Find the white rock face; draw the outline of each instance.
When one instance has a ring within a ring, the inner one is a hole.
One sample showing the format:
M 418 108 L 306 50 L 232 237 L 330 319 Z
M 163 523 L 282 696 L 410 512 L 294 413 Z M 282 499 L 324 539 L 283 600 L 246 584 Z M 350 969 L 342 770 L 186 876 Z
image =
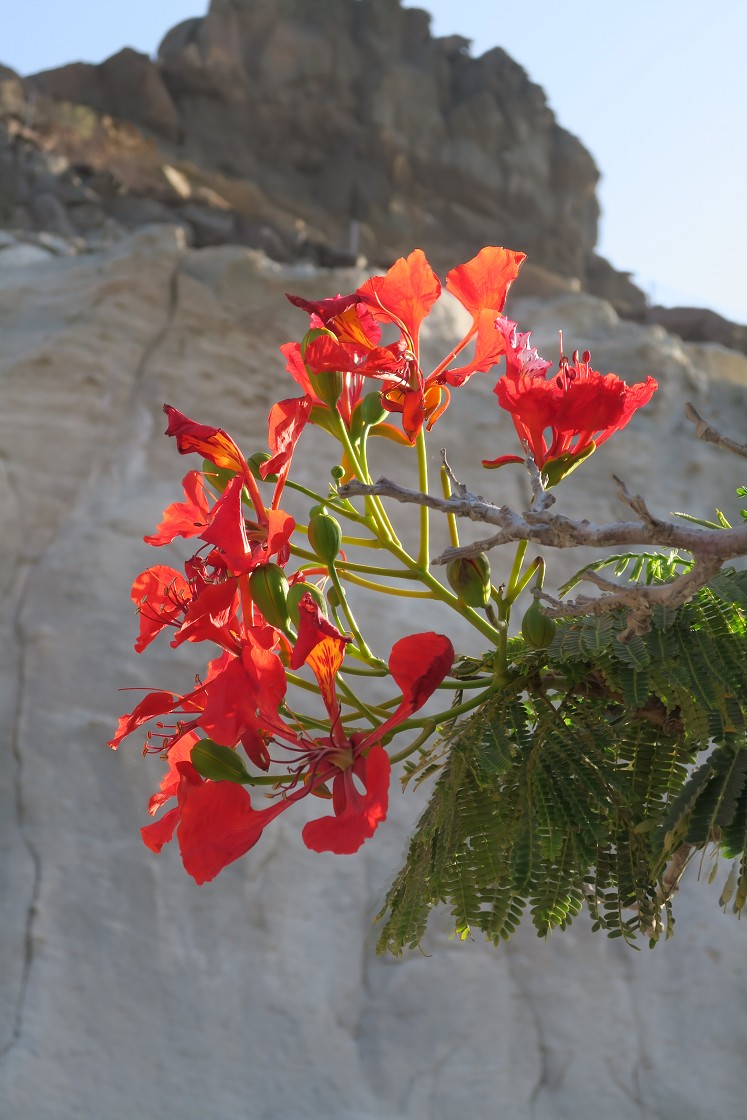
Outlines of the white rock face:
M 372 922 L 423 798 L 395 796 L 391 817 L 356 858 L 317 856 L 299 839 L 304 807 L 279 819 L 249 856 L 200 889 L 183 872 L 175 849 L 154 857 L 139 841 L 148 798 L 160 776 L 159 763 L 140 758 L 136 736 L 114 755 L 104 745 L 120 712 L 135 705 L 122 686 L 188 688 L 202 651 L 158 645 L 136 658 L 129 584 L 155 557 L 143 543 L 190 465 L 163 436 L 163 400 L 201 421 L 226 426 L 248 453 L 265 446 L 267 413 L 275 398 L 293 393 L 276 347 L 304 330 L 305 318 L 281 297 L 285 290 L 318 297 L 349 289 L 356 277 L 283 269 L 238 248 L 184 252 L 173 229 L 144 230 L 105 255 L 62 258 L 32 268 L 0 269 L 0 524 L 0 718 L 3 729 L 0 777 L 0 1088 L 1 1114 L 15 1120 L 319 1120 L 447 1120 L 464 1115 L 531 1120 L 686 1120 L 743 1119 L 747 927 L 717 910 L 717 889 L 689 878 L 677 900 L 676 938 L 653 952 L 636 953 L 590 933 L 583 921 L 544 944 L 527 927 L 502 949 L 447 941 L 447 918 L 435 918 L 424 949 L 399 962 L 374 957 Z M 596 366 L 635 381 L 652 372 L 662 385 L 650 406 L 563 485 L 559 509 L 596 519 L 620 516 L 610 475 L 617 472 L 661 514 L 680 508 L 708 515 L 716 503 L 735 518 L 739 463 L 690 438 L 681 410 L 686 399 L 735 438 L 744 438 L 746 359 L 715 347 L 686 347 L 659 329 L 618 322 L 608 306 L 579 294 L 512 308 L 549 358 L 560 326 L 567 349 L 591 347 Z M 491 397 L 492 379 L 475 377 L 433 434 L 433 457 L 441 445 L 470 488 L 519 504 L 527 484 L 519 467 L 483 474 L 477 461 L 515 448 L 512 426 Z M 383 654 L 404 631 L 438 625 L 414 613 L 391 619 L 374 603 L 368 632 Z M 456 338 L 461 310 L 453 304 L 440 313 L 426 345 L 442 355 Z M 305 470 L 318 481 L 332 462 L 322 435 L 304 434 Z M 380 469 L 406 481 L 405 467 L 386 444 Z M 578 558 L 551 559 L 551 579 L 561 580 Z M 168 564 L 183 554 L 174 546 L 157 557 Z

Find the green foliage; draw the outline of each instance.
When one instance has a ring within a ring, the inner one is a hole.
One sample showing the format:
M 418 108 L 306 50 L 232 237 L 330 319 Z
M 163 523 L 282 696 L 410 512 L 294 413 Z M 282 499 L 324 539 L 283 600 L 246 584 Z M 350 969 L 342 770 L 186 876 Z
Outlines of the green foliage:
M 740 913 L 747 897 L 747 572 L 724 570 L 689 603 L 676 610 L 655 608 L 651 632 L 622 643 L 625 612 L 560 621 L 549 649 L 537 652 L 518 640 L 510 642 L 513 678 L 456 728 L 426 771 L 438 770 L 430 801 L 413 835 L 404 867 L 394 880 L 383 907 L 379 950 L 399 954 L 420 944 L 433 906 L 448 905 L 458 937 L 479 931 L 495 944 L 511 935 L 526 910 L 540 937 L 568 925 L 585 905 L 595 928 L 633 944 L 642 935 L 652 944 L 673 931 L 672 896 L 685 864 L 710 844 L 735 862 L 721 898 Z M 653 583 L 671 578 L 687 565 L 678 556 L 613 557 L 605 563 Z

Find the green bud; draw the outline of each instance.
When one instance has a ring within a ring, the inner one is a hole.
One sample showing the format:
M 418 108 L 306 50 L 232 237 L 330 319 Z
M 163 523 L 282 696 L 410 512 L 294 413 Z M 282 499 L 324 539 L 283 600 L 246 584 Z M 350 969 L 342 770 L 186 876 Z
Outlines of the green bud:
M 277 564 L 267 563 L 256 568 L 249 574 L 249 588 L 253 600 L 268 623 L 284 632 L 288 630 L 290 621 L 287 602 L 289 586 L 283 570 Z
M 242 759 L 233 749 L 217 743 L 210 739 L 202 739 L 191 749 L 191 763 L 202 777 L 215 781 L 229 781 L 240 784 L 244 784 L 250 779 L 250 775 Z
M 342 540 L 342 533 L 339 523 L 330 514 L 320 513 L 311 517 L 308 526 L 308 538 L 313 550 L 324 564 L 332 565 L 340 551 Z
M 460 557 L 450 562 L 446 568 L 447 580 L 462 604 L 474 608 L 483 608 L 489 603 L 491 590 L 491 575 L 489 559 L 485 553 L 479 553 L 472 557 Z
M 317 373 L 306 363 L 306 368 L 315 392 L 319 399 L 330 407 L 334 409 L 343 391 L 343 375 L 341 371 L 324 371 Z M 301 342 L 301 351 L 304 361 L 308 344 L 322 335 L 326 335 L 336 341 L 336 337 L 331 331 L 320 328 L 314 328 L 306 333 Z
M 330 472 L 332 477 L 335 482 L 338 482 L 344 478 L 345 474 L 345 469 L 339 464 L 332 467 Z
M 287 597 L 287 608 L 290 619 L 294 626 L 298 629 L 299 619 L 299 602 L 305 593 L 310 593 L 325 616 L 327 615 L 327 605 L 322 592 L 316 584 L 308 582 L 297 582 L 290 587 Z
M 236 471 L 226 468 L 218 467 L 209 460 L 205 459 L 203 462 L 203 473 L 208 484 L 218 493 L 222 494 L 228 484 L 236 475 Z
M 366 394 L 360 405 L 361 418 L 363 422 L 364 426 L 371 427 L 375 426 L 382 422 L 388 414 L 381 402 L 381 393 L 377 391 Z
M 337 589 L 332 585 L 327 591 L 327 600 L 332 610 L 338 609 L 341 605 L 341 600 Z
M 578 454 L 568 452 L 556 458 L 545 463 L 542 472 L 546 479 L 546 489 L 558 483 L 591 455 L 596 448 L 596 444 L 592 441 L 586 448 Z
M 556 621 L 540 611 L 539 599 L 535 598 L 526 612 L 522 621 L 521 630 L 525 641 L 530 648 L 537 649 L 546 649 L 552 642 L 556 628 Z
M 311 384 L 318 398 L 331 408 L 335 408 L 343 390 L 343 374 L 339 371 L 326 371 L 316 372 L 307 367 Z
M 268 461 L 271 457 L 269 453 L 265 452 L 256 452 L 247 460 L 247 464 L 253 477 L 261 481 L 276 482 L 278 478 L 277 474 L 269 475 L 263 480 L 259 468 L 261 464 Z

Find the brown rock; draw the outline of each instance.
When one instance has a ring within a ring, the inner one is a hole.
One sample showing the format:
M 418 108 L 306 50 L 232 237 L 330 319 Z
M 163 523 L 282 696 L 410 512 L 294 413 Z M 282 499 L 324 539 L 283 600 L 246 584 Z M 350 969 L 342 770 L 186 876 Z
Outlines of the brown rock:
M 711 310 L 691 307 L 675 307 L 669 308 L 656 305 L 648 309 L 644 321 L 661 324 L 670 332 L 678 335 L 684 340 L 690 342 L 714 342 L 743 353 L 747 355 L 747 326 L 734 323 Z

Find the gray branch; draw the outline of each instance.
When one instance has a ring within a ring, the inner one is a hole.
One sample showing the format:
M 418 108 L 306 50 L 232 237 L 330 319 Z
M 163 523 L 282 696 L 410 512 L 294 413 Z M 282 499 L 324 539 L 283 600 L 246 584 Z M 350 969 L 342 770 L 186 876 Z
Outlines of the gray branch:
M 384 477 L 369 485 L 354 480 L 339 488 L 341 497 L 376 495 L 498 527 L 496 532 L 470 544 L 446 550 L 432 562 L 443 565 L 459 557 L 473 556 L 501 545 L 524 540 L 540 546 L 562 549 L 581 546 L 597 549 L 651 546 L 684 551 L 693 556 L 693 568 L 666 584 L 652 586 L 618 585 L 592 571 L 583 575 L 604 593 L 598 597 L 578 596 L 575 600 L 562 603 L 544 594 L 540 597 L 548 604 L 548 613 L 555 617 L 605 613 L 622 607 L 629 611 L 628 624 L 622 640 L 648 631 L 655 604 L 678 606 L 688 601 L 730 560 L 747 554 L 747 524 L 727 529 L 708 529 L 663 520 L 653 515 L 640 495 L 631 495 L 621 480 L 615 477 L 619 499 L 635 513 L 637 520 L 595 524 L 586 520 L 576 521 L 549 511 L 554 499 L 544 488 L 541 475 L 530 458 L 527 464 L 531 476 L 533 497 L 529 508 L 520 514 L 506 505 L 498 506 L 479 495 L 472 494 L 454 476 L 443 455 L 443 460 L 457 491 L 448 498 L 406 488 Z
M 685 407 L 685 416 L 695 425 L 695 435 L 700 439 L 706 442 L 712 443 L 747 459 L 747 445 L 740 444 L 721 434 L 703 419 L 692 404 L 688 402 Z

